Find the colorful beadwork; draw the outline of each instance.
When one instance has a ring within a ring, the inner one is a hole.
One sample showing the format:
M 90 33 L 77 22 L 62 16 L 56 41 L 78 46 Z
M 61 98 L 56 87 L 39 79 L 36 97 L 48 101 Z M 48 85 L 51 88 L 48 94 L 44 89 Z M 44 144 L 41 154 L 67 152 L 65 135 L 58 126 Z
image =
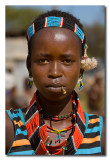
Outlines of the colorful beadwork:
M 83 79 L 79 79 L 77 83 L 79 89 L 80 91 L 83 87 Z
M 28 133 L 28 138 L 29 138 L 34 150 L 37 155 L 51 154 L 58 155 L 66 154 L 70 154 L 71 150 L 73 155 L 79 147 L 83 139 L 84 134 L 85 130 L 85 118 L 82 108 L 81 110 L 79 99 L 75 91 L 72 93 L 72 97 L 73 109 L 73 111 L 75 107 L 77 110 L 75 117 L 76 117 L 75 126 L 73 126 L 72 130 L 72 134 L 68 139 L 63 141 L 64 142 L 59 143 L 58 148 L 50 145 L 49 145 L 47 149 L 45 145 L 46 141 L 48 144 L 48 138 L 49 138 L 47 130 L 47 126 L 44 122 L 42 113 L 43 115 L 42 109 L 39 103 L 38 98 L 38 92 L 34 94 L 34 96 L 30 103 L 30 104 L 27 109 L 25 115 L 25 126 Z M 63 151 L 62 147 L 63 146 L 67 147 L 67 150 Z M 36 139 L 37 137 L 37 141 L 36 143 Z M 74 138 L 74 142 L 73 144 L 73 140 Z M 59 151 L 58 149 L 59 147 Z
M 33 79 L 32 78 L 28 78 L 27 86 L 30 88 L 31 88 L 33 83 Z
M 75 104 L 77 109 L 76 116 L 76 120 L 75 124 L 72 129 L 71 135 L 66 139 L 62 142 L 56 145 L 47 145 L 48 143 L 49 137 L 47 133 L 47 126 L 44 122 L 42 109 L 39 105 L 38 100 L 38 93 L 35 93 L 27 109 L 25 108 L 26 111 L 25 116 L 25 121 L 24 121 L 22 112 L 24 112 L 24 109 L 8 110 L 7 112 L 12 121 L 15 128 L 15 138 L 13 144 L 8 153 L 8 155 L 18 155 L 16 156 L 25 155 L 34 155 L 32 154 L 41 155 L 86 155 L 101 155 L 101 137 L 103 122 L 102 117 L 94 115 L 90 115 L 85 112 L 81 109 L 80 103 L 76 93 L 75 94 L 75 90 L 72 97 L 73 106 Z M 34 150 L 35 152 L 32 151 Z
M 77 84 L 80 91 L 83 87 L 83 74 L 81 74 L 80 79 L 79 77 Z
M 30 26 L 27 31 L 27 32 L 28 42 L 34 34 L 40 29 L 47 27 L 59 27 L 66 28 L 70 29 L 66 26 L 70 26 L 71 25 L 67 22 L 69 21 L 65 19 L 67 18 L 60 17 L 50 16 L 49 17 L 45 17 L 44 20 L 44 25 L 42 25 L 39 29 L 38 27 L 38 23 L 39 23 L 41 22 L 35 23 L 34 23 L 31 25 Z M 85 46 L 86 40 L 84 32 L 83 32 L 77 24 L 73 22 L 72 26 L 70 27 L 73 32 L 76 33 L 76 34 L 80 39 L 83 44 L 84 42 L 84 46 Z
M 44 119 L 49 120 L 49 119 L 55 121 L 57 121 L 67 119 L 72 116 L 74 112 L 72 110 L 71 112 L 65 115 L 59 115 L 61 116 L 55 115 L 55 116 L 47 114 L 44 114 Z
M 68 127 L 61 130 L 58 130 L 51 127 L 47 125 L 47 129 L 48 127 L 47 132 L 56 133 L 57 135 L 55 142 L 55 143 L 58 142 L 60 143 L 61 141 L 61 137 L 65 136 L 63 134 L 69 130 L 73 128 L 73 124 Z

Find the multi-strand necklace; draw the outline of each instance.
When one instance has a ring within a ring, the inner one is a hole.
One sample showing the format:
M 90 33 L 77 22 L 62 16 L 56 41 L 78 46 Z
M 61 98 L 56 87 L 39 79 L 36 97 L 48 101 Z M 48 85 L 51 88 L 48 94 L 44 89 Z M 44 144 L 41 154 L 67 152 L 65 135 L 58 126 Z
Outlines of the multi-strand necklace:
M 50 120 L 50 126 L 47 125 L 47 132 L 54 133 L 58 134 L 57 135 L 55 141 L 55 143 L 59 142 L 60 144 L 61 140 L 61 137 L 65 137 L 65 135 L 64 134 L 69 130 L 73 128 L 73 124 L 65 128 L 60 130 L 53 128 L 52 129 L 52 125 L 51 121 L 59 121 L 67 119 L 70 117 L 73 117 L 75 119 L 76 116 L 75 115 L 73 109 L 70 113 L 63 115 L 65 114 L 58 116 L 60 115 L 55 115 L 45 114 L 44 112 L 44 119 L 46 120 Z M 52 141 L 52 139 L 50 143 L 51 145 Z
M 52 131 L 56 132 L 57 136 L 60 135 L 58 140 L 59 140 L 61 135 L 65 132 L 71 128 L 71 126 L 67 127 L 65 131 L 65 129 L 59 130 L 51 128 L 53 127 L 49 128 L 47 127 L 47 123 L 46 125 L 44 119 L 43 111 L 39 104 L 38 97 L 38 92 L 35 93 L 33 98 L 25 114 L 25 125 L 28 133 L 28 137 L 30 140 L 31 145 L 35 153 L 35 154 L 39 155 L 50 154 L 56 155 L 67 154 L 65 155 L 75 154 L 75 153 L 79 147 L 82 141 L 85 130 L 85 117 L 80 105 L 79 99 L 75 91 L 74 92 L 72 95 L 72 98 L 73 112 L 74 110 L 73 117 L 75 113 L 75 115 L 76 119 L 74 123 L 72 123 L 73 125 L 72 131 L 68 138 L 63 141 L 57 145 L 54 146 L 50 145 L 47 147 L 46 148 L 49 138 L 47 130 L 52 133 L 51 131 Z M 74 139 L 74 144 L 73 142 Z M 74 95 L 74 99 L 73 97 Z

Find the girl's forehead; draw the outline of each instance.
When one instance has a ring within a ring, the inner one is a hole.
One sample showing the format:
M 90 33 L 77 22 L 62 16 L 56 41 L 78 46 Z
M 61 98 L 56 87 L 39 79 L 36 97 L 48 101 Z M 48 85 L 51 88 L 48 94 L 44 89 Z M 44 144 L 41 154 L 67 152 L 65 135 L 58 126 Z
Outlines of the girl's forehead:
M 64 41 L 68 39 L 68 40 L 72 41 L 74 41 L 72 40 L 77 41 L 78 44 L 80 40 L 79 39 L 77 35 L 71 30 L 65 28 L 55 27 L 47 27 L 49 28 L 44 28 L 40 30 L 37 32 L 36 33 L 34 36 L 34 40 L 40 41 L 38 40 L 40 40 L 44 41 L 48 39 L 54 39 L 58 41 Z
M 81 46 L 80 45 L 81 43 L 79 39 L 73 31 L 63 28 L 53 27 L 49 27 L 51 28 L 45 28 L 40 30 L 33 36 L 32 49 L 33 55 L 38 55 L 42 53 L 42 54 L 47 53 L 51 53 L 59 56 L 60 54 L 60 57 L 63 53 L 70 54 L 70 53 L 76 55 L 76 54 L 78 55 L 80 54 L 80 50 Z

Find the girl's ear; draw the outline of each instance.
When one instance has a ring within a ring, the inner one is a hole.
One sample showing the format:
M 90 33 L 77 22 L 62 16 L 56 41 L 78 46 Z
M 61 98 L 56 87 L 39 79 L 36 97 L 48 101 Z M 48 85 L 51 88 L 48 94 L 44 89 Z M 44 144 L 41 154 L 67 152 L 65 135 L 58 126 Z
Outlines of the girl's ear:
M 26 61 L 26 65 L 29 73 L 29 77 L 32 77 L 31 66 L 31 57 L 32 56 L 28 55 Z

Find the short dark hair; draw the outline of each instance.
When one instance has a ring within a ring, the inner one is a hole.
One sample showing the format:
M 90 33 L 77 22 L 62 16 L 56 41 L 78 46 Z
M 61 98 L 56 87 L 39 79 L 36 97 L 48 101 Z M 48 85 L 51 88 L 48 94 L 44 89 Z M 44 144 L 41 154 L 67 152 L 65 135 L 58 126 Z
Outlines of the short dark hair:
M 59 17 L 63 17 L 65 19 L 66 18 L 71 26 L 73 23 L 73 22 L 77 24 L 84 33 L 83 26 L 82 24 L 81 24 L 79 19 L 75 18 L 72 14 L 65 12 L 64 12 L 57 10 L 52 10 L 47 12 L 42 14 L 35 19 L 32 23 L 38 23 L 40 28 L 40 25 L 42 25 L 42 19 L 44 19 L 46 17 L 52 16 Z M 31 38 L 29 42 L 28 40 L 28 55 L 31 55 L 31 46 L 32 40 Z M 82 44 L 81 56 L 85 55 L 84 54 L 84 47 Z M 27 39 L 29 38 L 27 37 L 26 37 Z

